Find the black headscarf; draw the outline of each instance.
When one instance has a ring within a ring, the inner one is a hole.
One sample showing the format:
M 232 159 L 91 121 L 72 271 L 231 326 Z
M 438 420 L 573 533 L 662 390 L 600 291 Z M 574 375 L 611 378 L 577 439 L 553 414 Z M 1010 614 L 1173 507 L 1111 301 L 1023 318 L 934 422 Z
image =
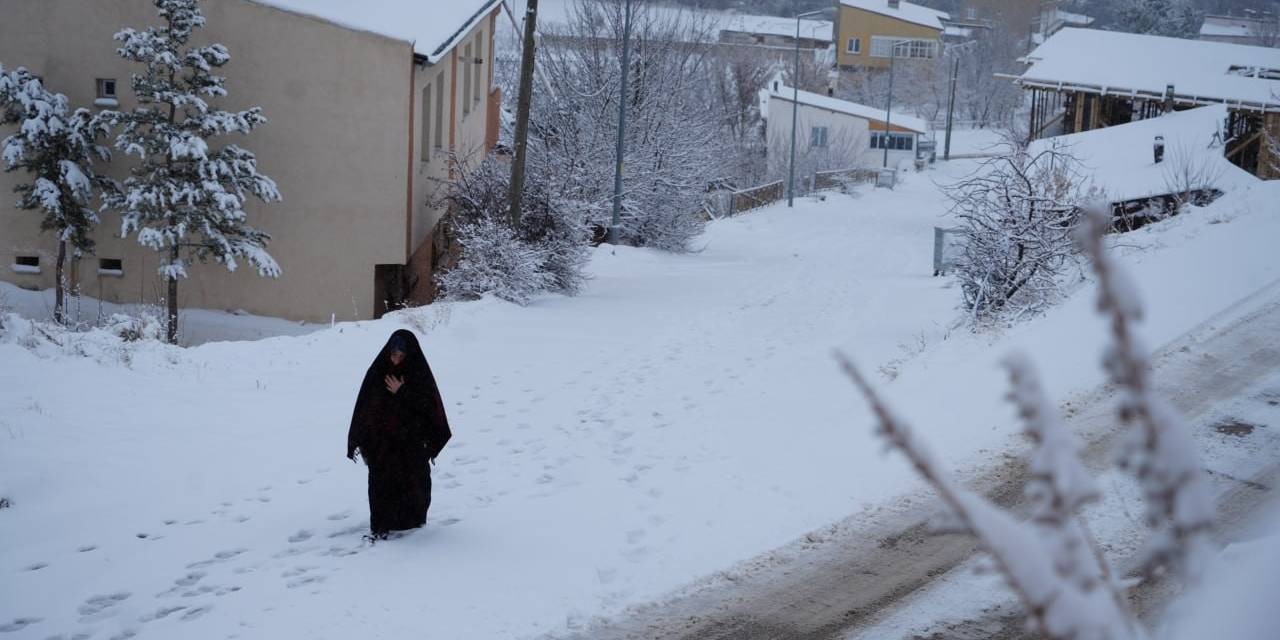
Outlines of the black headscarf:
M 357 448 L 364 454 L 367 463 L 374 464 L 390 449 L 425 452 L 427 459 L 436 458 L 451 436 L 443 402 L 433 375 L 416 337 L 412 332 L 402 329 L 394 332 L 366 372 L 355 406 L 349 430 L 347 452 L 350 457 Z M 386 390 L 385 380 L 386 375 L 403 377 L 404 383 L 395 395 Z M 404 358 L 399 365 L 391 364 L 390 354 L 397 351 L 404 353 Z

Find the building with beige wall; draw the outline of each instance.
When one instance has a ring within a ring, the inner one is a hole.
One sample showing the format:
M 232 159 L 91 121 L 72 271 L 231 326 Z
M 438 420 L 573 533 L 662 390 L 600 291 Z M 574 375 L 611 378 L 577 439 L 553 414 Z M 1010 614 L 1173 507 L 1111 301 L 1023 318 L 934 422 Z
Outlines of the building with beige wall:
M 901 42 L 896 54 L 898 58 L 934 58 L 940 55 L 945 21 L 949 14 L 908 2 L 896 0 L 837 0 L 838 12 L 836 27 L 837 64 L 843 68 L 888 68 L 894 42 Z
M 852 169 L 876 169 L 886 166 L 896 168 L 905 163 L 912 163 L 916 157 L 920 139 L 928 133 L 928 124 L 919 118 L 895 112 L 889 115 L 886 127 L 886 110 L 805 91 L 798 91 L 774 81 L 764 91 L 768 162 L 772 175 L 786 175 L 790 158 L 791 134 L 793 111 L 798 104 L 799 111 L 795 113 L 796 129 L 796 172 L 802 177 L 816 171 Z
M 261 278 L 246 268 L 230 274 L 219 264 L 196 265 L 179 287 L 181 308 L 239 309 L 257 314 L 312 321 L 371 318 L 404 301 L 426 301 L 430 298 L 433 230 L 443 214 L 435 193 L 450 176 L 450 153 L 472 163 L 496 142 L 499 97 L 492 83 L 493 38 L 500 0 L 453 0 L 447 4 L 417 0 L 206 0 L 200 4 L 208 23 L 193 37 L 193 45 L 220 42 L 229 48 L 232 60 L 222 69 L 229 95 L 215 106 L 231 110 L 261 106 L 268 121 L 243 142 L 232 137 L 212 141 L 241 144 L 256 154 L 261 171 L 277 182 L 284 201 L 272 204 L 248 203 L 249 223 L 273 235 L 268 250 L 283 269 L 280 279 Z M 145 28 L 159 22 L 150 0 L 0 0 L 0 65 L 27 68 L 43 78 L 49 90 L 67 95 L 74 106 L 127 109 L 135 107 L 129 78 L 141 69 L 116 56 L 112 35 L 124 27 Z M 121 235 L 119 217 L 108 213 L 96 229 L 97 253 L 72 261 L 70 273 L 81 294 L 116 303 L 158 303 L 164 291 L 156 253 Z M 28 289 L 52 288 L 55 238 L 39 230 L 39 214 L 15 209 L 12 198 L 0 197 L 0 279 Z M 129 163 L 120 153 L 105 173 L 121 179 L 127 175 Z M 0 192 L 7 193 L 26 175 L 0 174 Z

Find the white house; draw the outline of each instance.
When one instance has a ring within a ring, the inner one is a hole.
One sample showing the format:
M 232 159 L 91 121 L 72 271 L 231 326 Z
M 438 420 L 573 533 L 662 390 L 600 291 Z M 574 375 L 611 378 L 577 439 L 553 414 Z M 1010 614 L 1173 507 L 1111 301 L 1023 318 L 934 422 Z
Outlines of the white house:
M 797 140 L 796 159 L 798 173 L 805 174 L 815 171 L 856 168 L 875 169 L 886 165 L 893 167 L 914 161 L 922 137 L 928 133 L 928 124 L 920 118 L 896 112 L 890 114 L 886 125 L 886 109 L 868 106 L 806 91 L 796 91 L 774 80 L 762 94 L 767 125 L 768 158 L 771 172 L 778 176 L 786 172 L 790 156 L 792 114 L 797 104 L 796 121 Z

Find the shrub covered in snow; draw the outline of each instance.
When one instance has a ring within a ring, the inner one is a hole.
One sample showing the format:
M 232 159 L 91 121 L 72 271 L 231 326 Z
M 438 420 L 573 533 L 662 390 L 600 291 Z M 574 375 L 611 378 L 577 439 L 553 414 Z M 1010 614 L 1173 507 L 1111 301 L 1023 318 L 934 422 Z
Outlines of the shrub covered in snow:
M 523 305 L 539 292 L 578 293 L 585 280 L 584 270 L 589 254 L 589 230 L 583 213 L 577 208 L 558 199 L 551 193 L 546 172 L 540 170 L 540 161 L 531 153 L 530 171 L 526 178 L 523 213 L 515 227 L 508 217 L 509 166 L 491 157 L 469 170 L 455 160 L 455 181 L 445 187 L 443 200 L 450 212 L 442 224 L 446 234 L 454 243 L 456 261 L 437 276 L 437 282 L 446 298 L 472 299 L 488 294 Z
M 976 318 L 1008 318 L 1039 310 L 1054 299 L 1060 290 L 1062 276 L 1077 263 L 1077 251 L 1069 233 L 1078 219 L 1081 205 L 1095 195 L 1084 177 L 1078 162 L 1065 148 L 1054 145 L 1032 154 L 1015 136 L 1007 138 L 1005 153 L 985 161 L 975 172 L 960 182 L 944 187 L 961 222 L 963 247 L 954 269 L 960 281 L 965 305 Z
M 911 427 L 891 409 L 856 367 L 841 355 L 842 367 L 867 399 L 878 421 L 879 432 L 893 448 L 903 453 L 940 495 L 950 511 L 954 528 L 975 536 L 1026 610 L 1030 626 L 1046 638 L 1060 640 L 1084 638 L 1138 640 L 1147 635 L 1128 605 L 1123 588 L 1078 510 L 1099 496 L 1091 473 L 1080 463 L 1081 444 L 1061 422 L 1041 385 L 1034 367 L 1025 356 L 1015 355 L 1005 360 L 1011 384 L 1010 396 L 1033 447 L 1029 454 L 1026 493 L 1030 506 L 1030 521 L 1023 522 L 952 479 Z M 1149 359 L 1134 337 L 1134 324 L 1142 319 L 1142 307 L 1131 284 L 1104 249 L 1103 235 L 1111 226 L 1110 210 L 1103 208 L 1090 212 L 1077 235 L 1084 252 L 1091 258 L 1099 288 L 1098 309 L 1109 323 L 1112 342 L 1104 351 L 1103 365 L 1121 395 L 1117 419 L 1134 427 L 1122 449 L 1121 466 L 1135 474 L 1144 492 L 1150 536 L 1141 567 L 1148 576 L 1174 570 L 1193 576 L 1204 551 L 1213 510 L 1200 463 L 1185 426 L 1171 408 L 1153 393 L 1149 379 Z
M 162 343 L 165 327 L 159 310 L 145 309 L 135 314 L 114 314 L 100 324 L 74 327 L 28 319 L 13 313 L 0 315 L 0 344 L 16 345 L 43 357 L 78 357 L 89 358 L 103 364 L 118 364 L 131 365 L 136 354 L 142 351 L 168 347 Z

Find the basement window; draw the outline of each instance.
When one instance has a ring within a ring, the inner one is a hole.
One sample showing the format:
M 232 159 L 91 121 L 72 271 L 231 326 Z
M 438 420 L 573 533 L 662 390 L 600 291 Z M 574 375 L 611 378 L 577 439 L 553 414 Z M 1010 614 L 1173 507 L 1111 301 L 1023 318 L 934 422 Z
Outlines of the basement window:
M 25 255 L 27 256 L 16 256 L 14 263 L 10 266 L 15 273 L 30 274 L 37 274 L 41 273 L 40 262 L 39 256 Z
M 100 78 L 96 80 L 96 98 L 93 105 L 100 107 L 118 107 L 117 84 L 116 78 Z
M 98 274 L 102 276 L 120 277 L 123 276 L 123 265 L 121 259 L 103 258 L 99 259 Z

